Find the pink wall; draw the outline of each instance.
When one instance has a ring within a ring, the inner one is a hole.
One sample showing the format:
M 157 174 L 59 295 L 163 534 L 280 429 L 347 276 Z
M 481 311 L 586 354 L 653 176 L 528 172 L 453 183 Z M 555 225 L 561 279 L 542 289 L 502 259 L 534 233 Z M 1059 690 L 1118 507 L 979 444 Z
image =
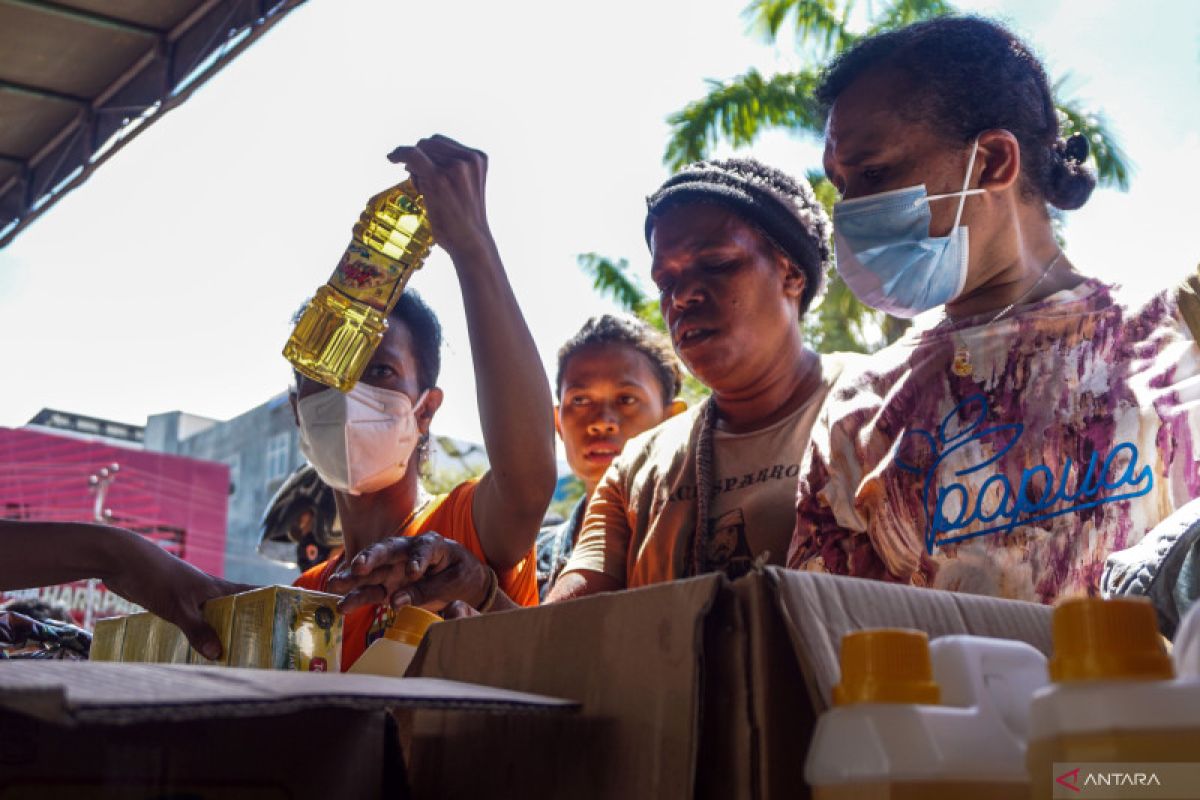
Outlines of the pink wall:
M 152 534 L 185 560 L 214 575 L 223 575 L 229 479 L 229 468 L 226 464 L 122 447 L 31 430 L 0 428 L 0 517 L 74 521 L 92 521 L 93 497 L 88 488 L 88 476 L 115 462 L 121 467 L 110 487 L 105 505 L 112 510 L 114 523 L 127 527 L 164 527 L 182 530 L 182 536 L 168 532 Z

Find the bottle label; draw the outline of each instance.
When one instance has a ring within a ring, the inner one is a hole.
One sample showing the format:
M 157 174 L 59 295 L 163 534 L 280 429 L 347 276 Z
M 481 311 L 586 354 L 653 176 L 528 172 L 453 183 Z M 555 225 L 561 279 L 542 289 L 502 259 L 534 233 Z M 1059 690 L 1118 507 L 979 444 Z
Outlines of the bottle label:
M 352 239 L 328 283 L 351 298 L 369 305 L 383 312 L 389 311 L 397 284 L 405 278 L 406 269 L 402 263 L 383 255 Z

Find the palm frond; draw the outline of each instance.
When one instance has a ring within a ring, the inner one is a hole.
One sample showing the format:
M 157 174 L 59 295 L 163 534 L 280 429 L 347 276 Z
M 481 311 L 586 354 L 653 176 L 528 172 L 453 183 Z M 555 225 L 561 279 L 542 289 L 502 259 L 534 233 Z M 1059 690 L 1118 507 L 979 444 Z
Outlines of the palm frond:
M 705 157 L 719 140 L 724 139 L 736 147 L 751 144 L 764 129 L 783 127 L 794 131 L 808 131 L 820 136 L 824 125 L 824 115 L 812 95 L 816 80 L 816 71 L 777 74 L 765 79 L 757 70 L 752 70 L 725 83 L 709 81 L 710 90 L 707 95 L 668 117 L 672 132 L 664 157 L 664 163 L 673 170 Z
M 577 262 L 581 269 L 592 278 L 594 289 L 599 293 L 612 299 L 628 312 L 637 313 L 646 303 L 648 298 L 646 293 L 630 273 L 629 263 L 627 259 L 614 260 L 593 252 L 577 255 Z
M 872 21 L 865 35 L 873 35 L 877 33 L 896 29 L 920 21 L 955 13 L 955 7 L 945 0 L 897 0 L 889 5 L 882 14 Z
M 845 24 L 851 3 L 846 3 L 841 16 L 836 12 L 839 4 L 836 0 L 753 0 L 742 13 L 747 22 L 749 31 L 772 43 L 777 40 L 786 22 L 791 19 L 797 42 L 819 45 L 818 55 L 824 55 L 837 49 L 841 49 L 851 40 Z
M 1087 138 L 1089 146 L 1089 157 L 1094 163 L 1099 184 L 1128 191 L 1133 165 L 1128 156 L 1122 149 L 1116 136 L 1102 113 L 1086 111 L 1072 101 L 1059 99 L 1056 103 L 1059 117 L 1060 135 L 1065 137 L 1078 132 Z M 1065 79 L 1061 79 L 1053 86 L 1057 98 Z
M 821 170 L 811 169 L 806 172 L 806 179 L 811 186 L 817 200 L 824 208 L 827 214 L 832 216 L 834 204 L 838 201 L 838 191 Z

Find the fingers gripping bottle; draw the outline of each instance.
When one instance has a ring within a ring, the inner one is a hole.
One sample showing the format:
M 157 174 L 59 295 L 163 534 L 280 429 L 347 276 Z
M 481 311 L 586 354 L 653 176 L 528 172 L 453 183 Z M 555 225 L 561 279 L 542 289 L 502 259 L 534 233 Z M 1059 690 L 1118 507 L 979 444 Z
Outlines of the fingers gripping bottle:
M 855 632 L 844 636 L 841 655 L 842 681 L 834 690 L 834 706 L 819 719 L 804 772 L 816 800 L 1006 800 L 1028 796 L 1025 756 L 1029 703 L 1034 691 L 1046 683 L 1045 657 L 1036 649 L 1022 642 L 971 636 L 946 636 L 929 643 L 925 633 L 913 630 L 884 629 Z
M 387 328 L 387 316 L 400 297 L 411 275 L 424 264 L 434 242 L 422 199 L 409 180 L 371 198 L 353 229 L 352 239 L 327 284 L 319 289 L 303 312 L 284 349 L 284 355 L 304 376 L 346 392 L 355 386 Z
M 1179 678 L 1159 634 L 1153 605 L 1142 599 L 1077 598 L 1065 601 L 1056 608 L 1053 621 L 1054 655 L 1049 665 L 1052 684 L 1037 693 L 1032 703 L 1029 760 L 1033 798 L 1105 796 L 1156 797 L 1200 796 L 1200 672 L 1196 609 L 1185 619 L 1176 636 L 1175 654 Z

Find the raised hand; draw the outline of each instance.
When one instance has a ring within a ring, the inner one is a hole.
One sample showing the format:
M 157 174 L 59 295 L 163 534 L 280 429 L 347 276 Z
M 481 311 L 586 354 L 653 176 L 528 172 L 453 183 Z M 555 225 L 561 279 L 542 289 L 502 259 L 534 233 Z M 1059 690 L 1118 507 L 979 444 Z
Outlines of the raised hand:
M 445 249 L 457 265 L 464 256 L 467 264 L 471 263 L 471 256 L 494 246 L 487 220 L 485 194 L 488 159 L 485 153 L 465 146 L 452 139 L 439 134 L 421 140 L 414 146 L 399 146 L 388 155 L 389 160 L 406 166 L 418 191 L 423 195 L 426 209 L 436 242 Z

